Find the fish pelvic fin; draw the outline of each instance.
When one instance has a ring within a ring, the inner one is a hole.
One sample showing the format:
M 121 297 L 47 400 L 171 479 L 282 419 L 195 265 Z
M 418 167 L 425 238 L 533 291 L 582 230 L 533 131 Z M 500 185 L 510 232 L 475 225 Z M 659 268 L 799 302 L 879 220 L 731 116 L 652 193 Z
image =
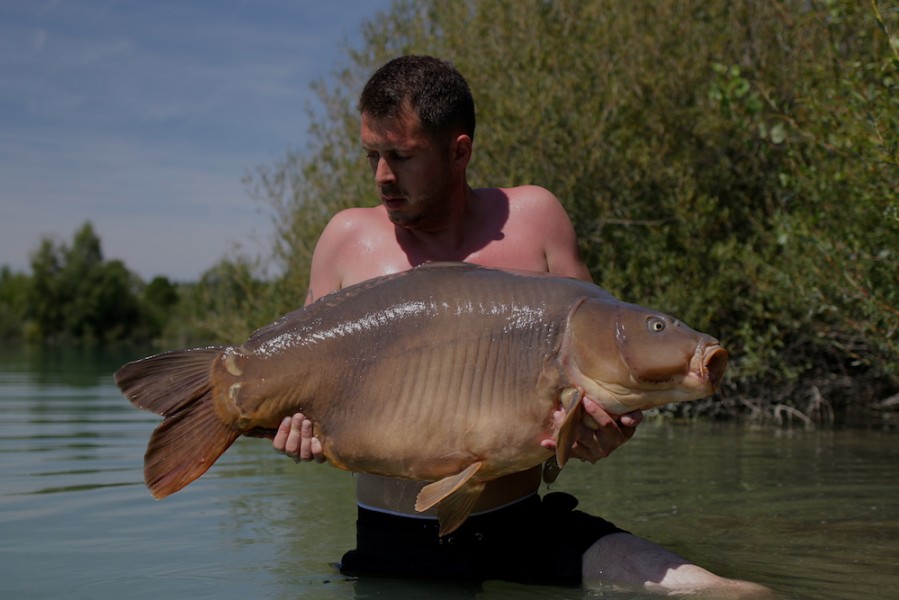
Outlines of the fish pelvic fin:
M 423 487 L 416 500 L 416 511 L 423 512 L 438 504 L 438 519 L 440 523 L 440 530 L 439 535 L 445 535 L 455 530 L 466 520 L 474 505 L 483 490 L 485 482 L 473 481 L 472 477 L 479 471 L 484 463 L 477 461 L 459 473 L 444 478 Z
M 570 455 L 572 447 L 575 443 L 579 425 L 583 417 L 584 409 L 582 401 L 585 392 L 574 387 L 564 390 L 561 396 L 561 402 L 566 411 L 565 417 L 558 433 L 555 459 L 559 470 L 564 467 Z
M 214 408 L 210 375 L 213 363 L 222 353 L 223 347 L 210 347 L 167 352 L 126 364 L 115 373 L 115 380 L 121 391 L 136 407 L 155 412 L 166 417 L 151 436 L 144 459 L 144 479 L 154 498 L 161 499 L 181 489 L 207 471 L 216 460 L 230 447 L 240 434 L 221 420 Z
M 439 525 L 439 536 L 448 535 L 460 527 L 467 519 L 486 485 L 486 482 L 470 480 L 437 505 L 437 513 Z

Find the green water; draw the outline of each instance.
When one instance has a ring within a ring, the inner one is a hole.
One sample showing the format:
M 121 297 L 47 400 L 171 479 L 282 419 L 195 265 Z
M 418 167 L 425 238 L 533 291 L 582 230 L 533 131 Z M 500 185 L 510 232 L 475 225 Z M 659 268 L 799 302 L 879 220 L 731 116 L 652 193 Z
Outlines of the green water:
M 333 565 L 354 542 L 353 476 L 326 466 L 296 464 L 273 453 L 265 440 L 242 439 L 202 478 L 164 501 L 153 501 L 142 484 L 142 455 L 158 417 L 135 409 L 119 395 L 110 378 L 115 367 L 141 352 L 7 350 L 0 354 L 0 598 L 253 598 L 268 599 L 435 598 L 634 599 L 659 597 L 630 589 L 580 590 L 489 582 L 479 586 L 344 578 Z M 776 590 L 780 598 L 849 600 L 899 597 L 899 432 L 887 422 L 867 428 L 811 431 L 720 425 L 647 422 L 627 445 L 597 465 L 576 464 L 566 469 L 552 489 L 576 494 L 583 509 L 596 513 L 637 534 L 664 545 L 721 574 L 760 582 Z

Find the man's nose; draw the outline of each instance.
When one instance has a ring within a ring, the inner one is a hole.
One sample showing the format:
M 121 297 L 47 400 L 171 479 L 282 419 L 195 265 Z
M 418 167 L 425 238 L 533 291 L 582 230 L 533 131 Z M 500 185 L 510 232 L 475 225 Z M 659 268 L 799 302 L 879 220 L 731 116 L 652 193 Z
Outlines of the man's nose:
M 395 176 L 391 168 L 386 159 L 380 158 L 377 163 L 375 171 L 375 180 L 376 184 L 381 185 L 387 184 L 395 182 Z

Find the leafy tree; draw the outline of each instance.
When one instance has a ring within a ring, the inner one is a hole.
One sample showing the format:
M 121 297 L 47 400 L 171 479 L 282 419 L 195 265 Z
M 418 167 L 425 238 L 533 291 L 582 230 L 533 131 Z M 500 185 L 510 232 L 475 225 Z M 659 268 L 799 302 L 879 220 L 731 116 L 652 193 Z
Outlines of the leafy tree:
M 32 281 L 28 296 L 28 315 L 31 322 L 28 337 L 34 339 L 42 339 L 63 332 L 64 306 L 66 302 L 65 292 L 62 288 L 61 272 L 64 264 L 63 248 L 59 247 L 49 238 L 43 238 L 38 249 L 31 256 Z
M 200 281 L 184 290 L 181 313 L 169 325 L 169 338 L 174 336 L 173 328 L 179 329 L 181 337 L 191 340 L 234 342 L 241 341 L 254 330 L 280 316 L 273 306 L 272 297 L 272 284 L 257 277 L 258 264 L 244 257 L 237 257 L 233 259 L 223 259 L 202 275 Z M 293 307 L 302 306 L 301 302 Z
M 403 53 L 429 53 L 451 59 L 471 83 L 479 115 L 475 155 L 470 171 L 473 185 L 540 184 L 554 191 L 563 201 L 577 228 L 584 258 L 597 280 L 621 297 L 666 310 L 720 336 L 733 353 L 728 401 L 691 405 L 707 412 L 746 406 L 775 415 L 779 403 L 819 416 L 866 395 L 870 398 L 897 387 L 899 311 L 899 225 L 897 148 L 899 144 L 899 61 L 896 38 L 899 13 L 878 2 L 792 0 L 768 3 L 745 0 L 574 1 L 510 0 L 454 2 L 402 1 L 365 26 L 363 48 L 347 51 L 348 62 L 315 88 L 326 110 L 311 129 L 311 144 L 249 178 L 256 196 L 272 208 L 278 229 L 274 252 L 285 277 L 276 283 L 273 303 L 283 309 L 302 295 L 315 238 L 332 213 L 347 206 L 373 204 L 376 200 L 359 145 L 355 98 L 369 74 L 387 59 Z
M 153 337 L 159 336 L 164 330 L 180 300 L 178 289 L 166 276 L 156 276 L 143 288 L 140 298 L 142 309 L 148 330 L 148 334 Z
M 43 239 L 39 248 L 32 256 L 31 265 L 33 274 L 30 288 L 28 313 L 33 325 L 28 334 L 31 339 L 43 340 L 113 341 L 138 336 L 143 337 L 148 333 L 136 292 L 139 281 L 120 261 L 104 261 L 99 238 L 88 221 L 75 233 L 72 245 L 58 244 L 47 238 Z
M 1 266 L 0 271 L 0 340 L 6 340 L 21 339 L 24 335 L 24 324 L 28 301 L 28 290 L 30 283 L 29 277 L 23 273 L 15 273 L 7 266 Z

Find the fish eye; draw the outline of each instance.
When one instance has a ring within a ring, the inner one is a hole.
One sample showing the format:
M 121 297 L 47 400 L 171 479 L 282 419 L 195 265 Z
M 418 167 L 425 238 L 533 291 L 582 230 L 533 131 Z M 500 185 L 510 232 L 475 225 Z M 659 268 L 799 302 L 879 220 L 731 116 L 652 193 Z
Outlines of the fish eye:
M 647 321 L 647 327 L 649 331 L 654 332 L 661 332 L 665 330 L 666 324 L 664 320 L 658 317 L 650 317 Z

